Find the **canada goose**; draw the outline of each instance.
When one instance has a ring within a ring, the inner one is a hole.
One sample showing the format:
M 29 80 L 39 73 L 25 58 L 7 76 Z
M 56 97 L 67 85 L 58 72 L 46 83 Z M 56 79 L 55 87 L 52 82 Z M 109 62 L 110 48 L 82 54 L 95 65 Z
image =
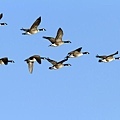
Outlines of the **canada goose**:
M 6 24 L 8 23 L 3 23 L 5 22 L 1 23 L 0 22 L 0 26 L 8 25 Z M 3 13 L 0 14 L 0 19 L 2 19 L 3 15 Z
M 116 57 L 115 59 L 114 55 L 118 54 L 118 51 L 114 53 L 109 55 L 101 55 L 103 56 L 96 55 L 97 58 L 102 58 L 100 59 L 99 60 L 98 62 L 110 62 L 114 60 L 119 59 L 119 57 Z
M 40 31 L 46 31 L 46 29 L 44 28 L 39 29 L 37 28 L 39 25 L 41 21 L 41 17 L 37 18 L 37 19 L 32 25 L 29 29 L 23 29 L 25 28 L 19 29 L 24 31 L 26 32 L 21 34 L 25 35 L 29 35 L 37 33 Z
M 51 37 L 46 37 L 44 36 L 42 37 L 50 41 L 52 44 L 48 46 L 53 46 L 54 47 L 59 46 L 65 43 L 71 43 L 71 41 L 63 41 L 62 39 L 63 35 L 63 31 L 60 27 L 57 32 L 57 34 L 55 38 Z
M 5 58 L 0 58 L 0 64 L 3 65 L 7 65 L 9 63 L 7 62 L 16 63 L 12 60 L 8 60 L 8 57 L 3 57 Z
M 48 58 L 44 58 L 54 66 L 48 68 L 51 70 L 55 69 L 53 70 L 59 69 L 65 66 L 71 66 L 71 64 L 63 64 L 64 62 L 68 60 L 69 59 L 65 59 L 58 62 L 54 60 Z
M 24 60 L 25 61 L 27 62 L 29 71 L 31 74 L 33 71 L 33 65 L 36 60 L 40 65 L 41 63 L 41 59 L 46 59 L 43 57 L 38 56 L 40 55 L 34 55 Z
M 73 58 L 81 56 L 85 54 L 89 54 L 89 52 L 81 52 L 82 48 L 81 46 L 80 48 L 78 48 L 72 51 L 67 54 L 66 58 Z

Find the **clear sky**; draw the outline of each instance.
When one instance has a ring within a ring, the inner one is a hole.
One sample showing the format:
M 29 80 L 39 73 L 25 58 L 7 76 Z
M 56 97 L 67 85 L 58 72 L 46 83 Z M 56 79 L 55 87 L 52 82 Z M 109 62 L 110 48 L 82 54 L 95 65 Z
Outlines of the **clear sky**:
M 62 0 L 64 1 L 56 0 L 7 0 L 0 0 L 0 13 L 3 13 L 4 15 L 0 22 L 7 22 L 9 25 L 0 27 L 0 57 L 7 57 L 14 60 L 15 64 L 3 65 L 0 66 L 0 120 L 120 120 L 120 61 L 113 61 L 109 63 L 98 63 L 98 59 L 95 57 L 97 54 L 101 55 L 115 53 L 118 49 L 119 53 L 117 56 L 120 56 L 120 0 Z M 79 47 L 83 47 L 82 51 L 87 51 L 91 54 L 82 56 L 83 57 L 69 59 L 66 63 L 69 63 L 73 66 L 64 68 L 57 70 L 51 70 L 47 69 L 52 65 L 46 61 L 42 61 L 42 64 L 35 63 L 34 66 L 33 74 L 29 73 L 27 64 L 23 61 L 32 55 L 37 54 L 53 59 L 57 61 L 64 59 L 68 52 Z M 55 48 L 47 46 L 51 43 L 41 37 L 44 36 L 55 36 L 59 27 L 63 28 L 64 34 L 63 39 L 72 41 L 72 44 L 66 44 Z M 47 31 L 38 33 L 30 36 L 23 36 L 20 30 L 22 27 L 29 28 L 31 25 L 40 15 L 42 17 L 42 21 L 39 27 L 41 28 L 45 27 Z

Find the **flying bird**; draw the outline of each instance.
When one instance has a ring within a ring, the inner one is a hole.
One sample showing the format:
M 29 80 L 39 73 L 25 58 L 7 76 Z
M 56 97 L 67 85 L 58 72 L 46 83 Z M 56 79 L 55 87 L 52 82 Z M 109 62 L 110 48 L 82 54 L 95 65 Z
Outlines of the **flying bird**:
M 36 20 L 29 29 L 24 29 L 26 28 L 19 29 L 24 31 L 26 32 L 21 34 L 25 35 L 29 35 L 37 33 L 41 31 L 46 31 L 46 29 L 44 28 L 38 29 L 38 27 L 41 22 L 41 17 L 37 18 Z
M 59 46 L 65 43 L 71 43 L 71 41 L 66 40 L 68 41 L 63 41 L 62 39 L 63 35 L 63 31 L 60 27 L 57 32 L 57 34 L 55 38 L 53 37 L 48 37 L 44 36 L 42 37 L 48 40 L 53 44 L 49 45 L 50 46 L 54 47 Z
M 13 60 L 9 60 L 8 57 L 3 57 L 5 58 L 0 58 L 0 64 L 3 65 L 8 65 L 8 62 L 15 63 Z
M 33 71 L 33 65 L 36 60 L 40 65 L 41 63 L 41 59 L 46 59 L 43 57 L 38 56 L 40 55 L 34 55 L 24 60 L 25 61 L 27 62 L 29 71 L 31 74 Z
M 64 62 L 68 60 L 69 59 L 65 59 L 58 62 L 49 58 L 44 58 L 54 66 L 48 68 L 51 70 L 55 69 L 53 70 L 59 69 L 65 66 L 71 66 L 71 64 L 63 64 Z
M 82 47 L 80 47 L 72 51 L 67 54 L 66 58 L 75 58 L 81 56 L 85 54 L 91 54 L 88 52 L 84 52 L 80 51 L 82 50 Z
M 117 59 L 120 59 L 120 57 L 114 57 L 114 55 L 118 54 L 118 51 L 114 53 L 109 55 L 105 55 L 99 56 L 101 55 L 96 55 L 96 58 L 100 58 L 98 62 L 110 62 Z
M 0 22 L 0 26 L 4 26 L 8 24 L 4 22 L 2 22 L 1 24 Z M 3 15 L 3 13 L 1 13 L 0 16 L 0 21 L 2 19 Z

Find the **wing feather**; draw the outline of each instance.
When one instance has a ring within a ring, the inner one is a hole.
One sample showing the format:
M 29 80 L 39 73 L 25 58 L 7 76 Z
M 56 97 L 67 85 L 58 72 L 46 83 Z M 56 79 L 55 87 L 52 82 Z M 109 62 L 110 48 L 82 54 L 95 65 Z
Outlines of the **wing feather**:
M 31 29 L 37 29 L 37 28 L 39 25 L 41 21 L 41 17 L 38 17 L 40 18 L 36 18 L 38 19 L 34 22 L 30 28 Z

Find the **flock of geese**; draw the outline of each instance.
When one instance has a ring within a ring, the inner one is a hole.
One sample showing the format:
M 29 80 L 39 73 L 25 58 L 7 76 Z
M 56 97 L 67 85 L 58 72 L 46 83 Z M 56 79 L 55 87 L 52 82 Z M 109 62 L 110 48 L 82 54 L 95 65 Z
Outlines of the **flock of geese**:
M 64 59 L 60 61 L 56 61 L 49 58 L 43 57 L 42 57 L 39 55 L 35 55 L 31 56 L 28 58 L 24 60 L 28 65 L 29 72 L 32 73 L 33 71 L 33 65 L 36 60 L 39 64 L 41 64 L 41 60 L 46 60 L 52 64 L 52 66 L 48 68 L 51 70 L 53 69 L 56 70 L 54 69 L 59 69 L 65 66 L 71 66 L 71 64 L 64 64 L 64 62 L 65 62 L 70 58 L 74 58 L 79 57 L 85 54 L 89 54 L 89 52 L 82 52 L 82 47 L 80 47 L 76 49 L 69 52 Z M 63 31 L 62 28 L 59 28 L 55 37 L 51 37 L 43 36 L 43 38 L 48 40 L 51 44 L 49 46 L 55 47 L 60 46 L 63 44 L 67 43 L 71 43 L 71 41 L 63 41 L 62 39 L 63 35 Z M 37 18 L 35 22 L 31 25 L 31 27 L 27 29 L 25 28 L 19 29 L 25 32 L 23 33 L 21 34 L 23 35 L 30 35 L 35 34 L 41 31 L 47 31 L 45 30 L 47 29 L 43 28 L 38 29 L 38 27 L 41 22 L 41 17 Z M 114 53 L 109 55 L 96 55 L 96 58 L 99 58 L 98 62 L 110 62 L 114 60 L 120 60 L 120 57 L 113 57 L 118 54 L 118 51 Z M 3 65 L 1 64 L 7 65 L 9 62 L 14 63 L 14 61 L 13 60 L 9 60 L 8 57 L 3 57 L 5 58 L 0 58 L 0 64 Z M 1 21 L 0 26 L 4 26 L 8 24 L 4 22 L 2 22 Z M 3 13 L 1 13 L 0 16 L 0 20 L 2 19 L 3 15 Z

